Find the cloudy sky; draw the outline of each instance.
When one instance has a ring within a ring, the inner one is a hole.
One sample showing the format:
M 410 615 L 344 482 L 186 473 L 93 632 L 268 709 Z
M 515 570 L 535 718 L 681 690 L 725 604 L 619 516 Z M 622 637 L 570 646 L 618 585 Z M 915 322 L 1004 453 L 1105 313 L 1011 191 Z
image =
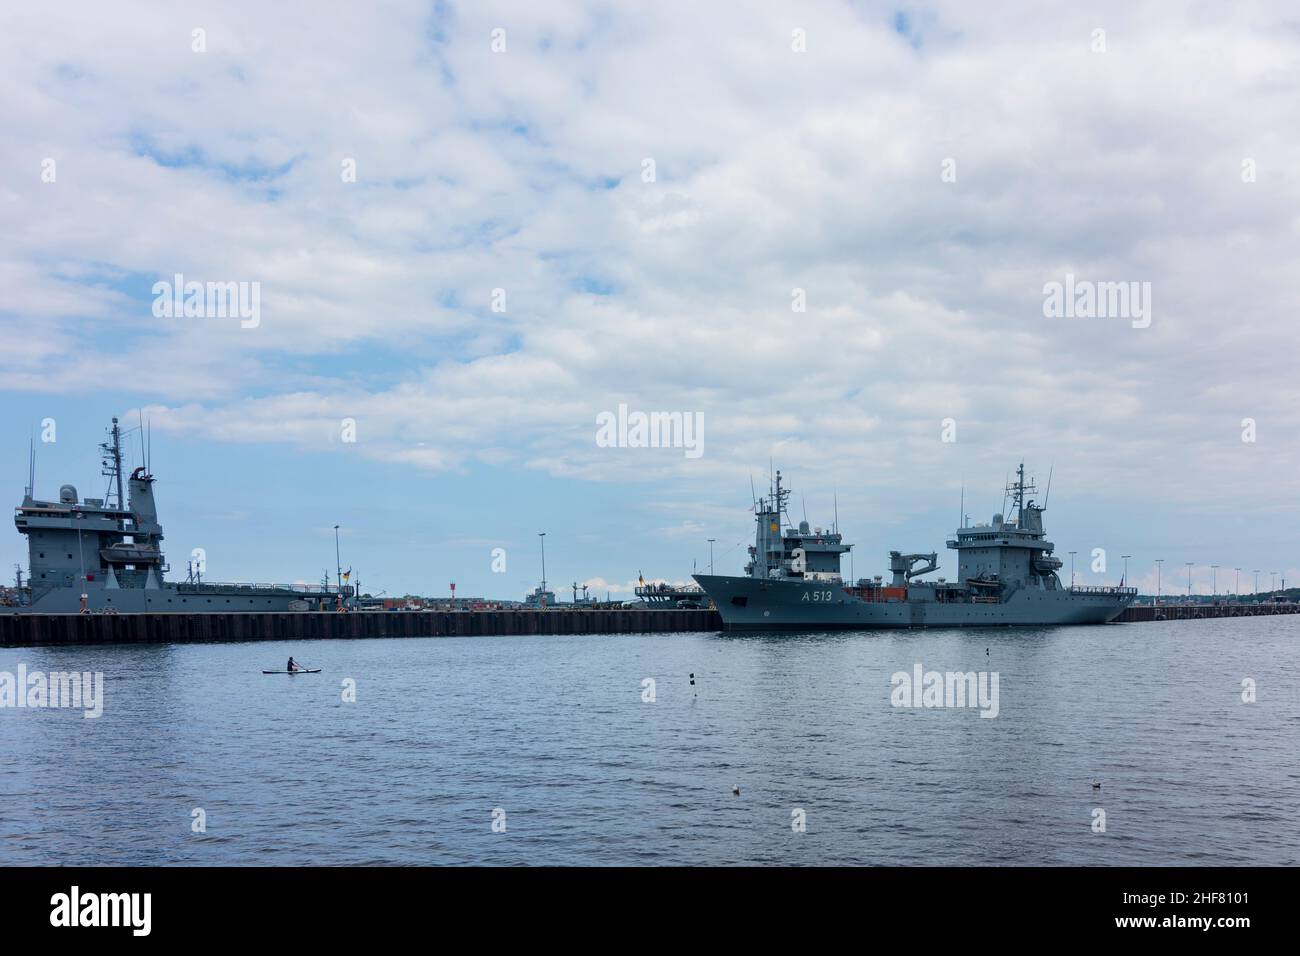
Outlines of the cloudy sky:
M 225 4 L 9 5 L 0 16 L 0 434 L 13 504 L 21 499 L 29 437 L 37 441 L 37 496 L 53 497 L 63 481 L 101 495 L 95 446 L 111 416 L 151 420 L 157 492 L 173 569 L 204 547 L 212 580 L 314 580 L 334 564 L 333 524 L 366 590 L 520 597 L 539 577 L 537 533 L 545 530 L 550 581 L 624 590 L 638 575 L 680 581 L 706 565 L 712 536 L 717 571 L 739 571 L 750 536 L 750 480 L 763 487 L 772 461 L 794 486 L 793 517 L 829 524 L 835 498 L 858 576 L 883 572 L 886 550 L 941 550 L 965 500 L 971 520 L 988 520 L 1017 461 L 1052 485 L 1048 535 L 1083 583 L 1115 583 L 1125 553 L 1134 583 L 1155 589 L 1154 559 L 1164 558 L 1164 586 L 1209 591 L 1213 563 L 1224 591 L 1237 567 L 1284 572 L 1299 584 L 1300 446 L 1296 263 L 1300 249 L 1300 16 L 1289 4 L 1066 4 L 666 3 L 520 3 Z M 598 443 L 596 417 L 620 407 L 701 417 L 702 453 Z M 256 283 L 258 317 L 157 315 L 156 282 Z M 1046 316 L 1045 286 L 1067 283 L 1133 283 L 1149 292 L 1147 315 Z M 0 534 L 3 568 L 27 561 L 22 538 Z M 1106 572 L 1091 571 L 1092 549 L 1106 549 Z M 506 548 L 506 572 L 491 571 L 494 547 Z

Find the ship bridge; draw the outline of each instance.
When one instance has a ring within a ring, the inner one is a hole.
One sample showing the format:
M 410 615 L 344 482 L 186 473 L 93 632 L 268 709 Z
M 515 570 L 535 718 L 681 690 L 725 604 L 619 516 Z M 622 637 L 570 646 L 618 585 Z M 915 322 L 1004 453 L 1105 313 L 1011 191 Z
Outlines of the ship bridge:
M 756 535 L 755 544 L 749 547 L 750 560 L 744 569 L 748 576 L 758 578 L 797 578 L 838 582 L 841 578 L 841 555 L 851 550 L 851 545 L 845 545 L 838 530 L 811 526 L 805 519 L 796 527 L 782 522 L 787 517 L 786 505 L 790 491 L 782 486 L 782 474 L 777 470 L 770 494 L 755 501 Z
M 1023 462 L 1017 468 L 1017 479 L 1005 489 L 1015 508 L 1015 518 L 1007 521 L 1001 513 L 993 515 L 992 522 L 961 527 L 945 544 L 959 553 L 958 577 L 961 582 L 978 586 L 1001 586 L 1021 584 L 1054 589 L 1060 587 L 1056 574 L 1063 562 L 1052 555 L 1055 545 L 1044 537 L 1042 514 L 1046 506 L 1038 506 L 1027 496 L 1038 491 L 1034 485 L 1025 481 Z

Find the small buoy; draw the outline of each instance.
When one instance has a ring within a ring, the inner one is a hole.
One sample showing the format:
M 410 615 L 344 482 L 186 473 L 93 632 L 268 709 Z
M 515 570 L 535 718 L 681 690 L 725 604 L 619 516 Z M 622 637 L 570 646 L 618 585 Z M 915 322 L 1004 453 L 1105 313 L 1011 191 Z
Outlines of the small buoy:
M 733 795 L 740 796 L 740 789 L 738 785 L 733 785 L 733 790 L 732 788 Z

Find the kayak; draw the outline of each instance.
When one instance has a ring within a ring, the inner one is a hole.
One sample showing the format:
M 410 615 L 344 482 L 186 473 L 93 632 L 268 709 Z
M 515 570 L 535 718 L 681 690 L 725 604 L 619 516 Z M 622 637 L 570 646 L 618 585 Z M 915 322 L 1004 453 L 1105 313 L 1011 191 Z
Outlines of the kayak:
M 295 671 L 281 670 L 265 670 L 261 672 L 264 674 L 288 674 L 311 673 L 317 673 L 321 672 L 321 669 L 300 669 Z

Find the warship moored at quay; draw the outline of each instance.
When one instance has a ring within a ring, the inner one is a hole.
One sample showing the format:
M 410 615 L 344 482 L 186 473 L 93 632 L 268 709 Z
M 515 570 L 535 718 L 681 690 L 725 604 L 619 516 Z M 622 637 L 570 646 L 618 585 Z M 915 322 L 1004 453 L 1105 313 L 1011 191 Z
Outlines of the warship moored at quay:
M 1137 597 L 1136 587 L 1063 587 L 1056 573 L 1062 566 L 1044 532 L 1042 515 L 1045 508 L 1027 497 L 1037 489 L 1025 481 L 1023 463 L 1007 491 L 1014 506 L 1014 518 L 994 515 L 991 523 L 961 527 L 946 545 L 959 553 L 957 581 L 918 579 L 938 570 L 937 553 L 911 554 L 889 552 L 891 579 L 887 585 L 881 577 L 845 583 L 840 573 L 841 556 L 850 549 L 837 530 L 811 529 L 805 520 L 796 529 L 787 521 L 786 504 L 789 494 L 778 471 L 770 494 L 755 501 L 756 538 L 743 576 L 693 575 L 717 609 L 727 630 L 742 630 L 1100 624 L 1115 620 Z
M 102 444 L 102 474 L 108 478 L 106 498 L 80 498 L 74 485 L 62 485 L 57 502 L 34 498 L 34 455 L 23 503 L 16 508 L 15 527 L 28 538 L 29 577 L 25 588 L 19 580 L 20 603 L 0 607 L 0 613 L 257 612 L 328 610 L 351 605 L 354 589 L 347 585 L 271 585 L 207 583 L 193 567 L 185 582 L 169 582 L 153 489 L 155 479 L 146 463 L 134 469 L 127 480 L 124 498 L 122 434 L 117 418 L 113 418 L 108 441 Z
M 778 472 L 768 497 L 755 501 L 756 535 L 744 576 L 695 575 L 699 588 L 639 581 L 637 606 L 593 599 L 574 581 L 572 603 L 559 603 L 544 581 L 521 605 L 424 607 L 421 614 L 388 613 L 375 601 L 358 603 L 351 586 L 223 584 L 205 582 L 193 569 L 185 581 L 168 582 L 148 456 L 125 480 L 117 419 L 101 449 L 109 488 L 104 498 L 81 498 L 73 486 L 64 485 L 56 502 L 34 498 L 32 472 L 14 524 L 28 539 L 30 573 L 16 588 L 0 592 L 0 646 L 29 646 L 72 643 L 115 643 L 324 638 L 469 636 L 495 634 L 582 634 L 686 631 L 1095 624 L 1119 620 L 1157 621 L 1298 613 L 1300 605 L 1280 595 L 1261 600 L 1136 604 L 1137 589 L 1124 587 L 1064 587 L 1056 575 L 1061 566 L 1044 534 L 1042 514 L 1021 466 L 1007 492 L 1014 505 L 1010 518 L 961 527 L 947 545 L 960 553 L 956 581 L 922 579 L 938 570 L 938 555 L 889 552 L 890 582 L 880 576 L 845 583 L 840 574 L 841 557 L 850 550 L 836 527 L 824 530 L 790 522 L 785 505 L 790 495 Z

